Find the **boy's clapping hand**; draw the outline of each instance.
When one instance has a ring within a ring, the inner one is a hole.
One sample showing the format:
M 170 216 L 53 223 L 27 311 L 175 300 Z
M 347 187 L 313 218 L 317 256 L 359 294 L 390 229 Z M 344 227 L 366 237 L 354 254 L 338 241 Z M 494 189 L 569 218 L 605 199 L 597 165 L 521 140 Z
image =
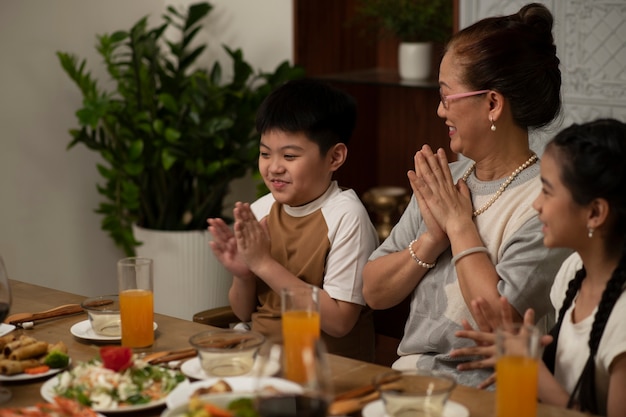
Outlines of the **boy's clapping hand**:
M 209 244 L 214 254 L 220 263 L 233 275 L 242 278 L 255 276 L 250 270 L 239 252 L 237 248 L 237 242 L 234 233 L 226 223 L 220 218 L 212 218 L 208 220 L 208 229 L 214 239 Z
M 237 202 L 235 205 L 234 214 L 235 222 L 234 231 L 238 250 L 249 269 L 253 270 L 261 264 L 264 260 L 271 259 L 270 242 L 265 222 L 259 222 L 254 215 L 248 203 Z

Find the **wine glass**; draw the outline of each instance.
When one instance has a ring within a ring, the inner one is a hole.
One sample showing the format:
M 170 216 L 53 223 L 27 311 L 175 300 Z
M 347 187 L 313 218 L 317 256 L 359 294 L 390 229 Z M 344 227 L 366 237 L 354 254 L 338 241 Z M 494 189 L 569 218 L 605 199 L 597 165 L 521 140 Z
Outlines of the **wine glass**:
M 8 276 L 2 257 L 0 255 L 0 323 L 3 323 L 9 312 L 12 300 Z M 0 404 L 6 403 L 11 399 L 12 395 L 11 391 L 8 388 L 0 386 Z
M 257 411 L 260 417 L 325 417 L 332 398 L 332 384 L 325 345 L 321 340 L 317 340 L 298 350 L 298 359 L 299 363 L 294 365 L 294 355 L 290 351 L 288 363 L 284 343 L 272 341 L 268 342 L 261 347 L 257 357 L 258 364 L 255 375 L 255 402 Z M 272 375 L 286 380 L 284 384 L 277 385 L 268 375 Z

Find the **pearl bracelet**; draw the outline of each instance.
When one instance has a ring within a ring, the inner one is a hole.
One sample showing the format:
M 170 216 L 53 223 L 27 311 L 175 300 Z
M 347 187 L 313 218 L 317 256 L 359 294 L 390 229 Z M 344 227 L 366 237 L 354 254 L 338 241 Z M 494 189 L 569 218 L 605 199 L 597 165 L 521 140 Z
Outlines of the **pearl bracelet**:
M 413 242 L 414 244 L 417 240 L 416 238 L 409 243 L 408 248 L 410 255 L 415 262 L 420 266 L 427 269 L 431 269 L 435 267 L 436 266 L 436 262 L 430 264 L 423 261 L 418 258 L 417 257 L 414 252 L 412 248 Z
M 479 246 L 477 247 L 473 247 L 462 251 L 453 257 L 451 260 L 452 265 L 456 265 L 457 261 L 466 256 L 474 253 L 483 252 L 489 254 L 489 250 L 485 247 L 483 246 Z

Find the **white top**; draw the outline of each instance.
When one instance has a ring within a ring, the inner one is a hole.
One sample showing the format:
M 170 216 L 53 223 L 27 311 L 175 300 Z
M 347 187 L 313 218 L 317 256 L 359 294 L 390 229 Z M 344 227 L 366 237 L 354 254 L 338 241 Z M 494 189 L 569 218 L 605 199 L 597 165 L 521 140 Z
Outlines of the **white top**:
M 577 323 L 572 323 L 572 314 L 576 304 L 576 296 L 566 313 L 559 332 L 555 363 L 555 378 L 570 394 L 573 390 L 589 356 L 589 336 L 597 309 L 588 317 Z M 596 372 L 595 376 L 596 394 L 600 414 L 605 415 L 608 396 L 609 370 L 612 362 L 617 356 L 626 351 L 626 327 L 623 323 L 623 319 L 626 315 L 626 296 L 623 292 L 612 311 L 598 348 L 595 362 Z M 576 271 L 582 267 L 582 260 L 578 254 L 574 252 L 563 264 L 556 277 L 550 295 L 557 315 L 564 300 L 569 281 L 574 278 Z

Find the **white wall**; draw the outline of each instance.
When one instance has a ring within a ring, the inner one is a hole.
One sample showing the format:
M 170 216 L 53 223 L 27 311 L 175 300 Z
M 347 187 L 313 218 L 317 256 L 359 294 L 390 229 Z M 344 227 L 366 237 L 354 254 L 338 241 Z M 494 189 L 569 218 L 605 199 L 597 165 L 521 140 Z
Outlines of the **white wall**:
M 93 212 L 100 200 L 95 187 L 100 179 L 95 167 L 98 156 L 80 145 L 67 152 L 66 147 L 70 140 L 68 129 L 78 126 L 73 112 L 80 106 L 81 97 L 78 90 L 62 70 L 55 55 L 56 51 L 71 52 L 87 59 L 90 68 L 97 77 L 104 80 L 106 76 L 94 47 L 97 35 L 128 28 L 143 15 L 151 15 L 150 22 L 158 20 L 167 4 L 188 5 L 192 1 L 118 0 L 23 0 L 0 2 L 0 26 L 3 35 L 0 39 L 0 129 L 0 251 L 11 278 L 86 295 L 116 292 L 115 263 L 123 254 L 100 228 L 100 216 Z M 213 10 L 202 33 L 213 56 L 222 59 L 221 43 L 243 50 L 245 59 L 256 68 L 272 70 L 284 59 L 292 60 L 292 0 L 212 0 Z M 253 188 L 244 181 L 235 185 L 245 200 Z M 208 68 L 210 59 L 207 53 L 206 64 Z

